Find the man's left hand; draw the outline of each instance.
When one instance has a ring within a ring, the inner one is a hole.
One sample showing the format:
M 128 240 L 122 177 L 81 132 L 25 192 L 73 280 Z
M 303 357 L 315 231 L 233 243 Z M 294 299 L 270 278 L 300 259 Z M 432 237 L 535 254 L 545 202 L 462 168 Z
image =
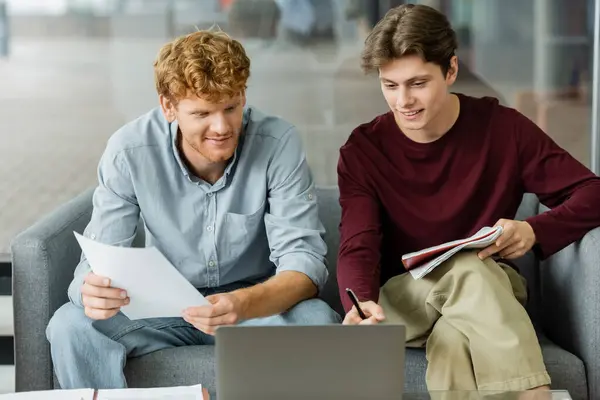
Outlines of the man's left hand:
M 533 247 L 536 241 L 536 236 L 530 224 L 525 221 L 519 221 L 513 220 L 501 219 L 493 226 L 503 226 L 503 233 L 497 240 L 495 244 L 489 246 L 478 253 L 479 258 L 482 260 L 494 254 L 499 254 L 500 257 L 507 259 L 514 259 L 522 256 Z
M 195 307 L 191 307 L 185 310 L 182 315 L 184 320 L 191 324 L 199 330 L 210 335 L 214 335 L 217 327 L 225 325 L 233 325 L 240 321 L 243 307 L 242 302 L 235 294 L 229 293 L 210 295 L 205 298 L 212 304 Z

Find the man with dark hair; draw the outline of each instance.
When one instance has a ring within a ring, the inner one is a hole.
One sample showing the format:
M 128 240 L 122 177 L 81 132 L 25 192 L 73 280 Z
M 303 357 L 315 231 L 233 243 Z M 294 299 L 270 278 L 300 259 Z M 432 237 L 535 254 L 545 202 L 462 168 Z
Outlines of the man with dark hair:
M 430 390 L 490 390 L 513 391 L 549 388 L 550 383 L 534 328 L 524 307 L 527 298 L 526 283 L 510 262 L 531 250 L 543 259 L 581 238 L 590 230 L 600 225 L 600 179 L 561 148 L 533 123 L 514 109 L 503 106 L 493 97 L 477 98 L 449 91 L 458 74 L 456 34 L 443 14 L 428 6 L 408 4 L 390 10 L 368 36 L 362 56 L 364 71 L 378 71 L 383 94 L 390 111 L 356 128 L 340 151 L 338 172 L 342 218 L 340 226 L 341 239 L 337 273 L 340 289 L 353 288 L 367 317 L 364 321 L 344 295 L 345 324 L 400 323 L 407 326 L 407 346 L 425 347 L 428 364 L 426 379 Z M 478 252 L 460 252 L 418 281 L 402 267 L 401 255 L 446 242 L 470 236 L 483 226 L 503 226 L 503 233 L 493 245 Z M 523 221 L 513 220 L 525 192 L 535 193 L 551 210 Z

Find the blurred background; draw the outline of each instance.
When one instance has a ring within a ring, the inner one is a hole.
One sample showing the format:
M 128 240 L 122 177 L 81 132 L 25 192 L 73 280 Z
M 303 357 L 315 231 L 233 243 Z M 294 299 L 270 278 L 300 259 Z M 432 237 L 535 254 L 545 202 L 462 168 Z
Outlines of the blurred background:
M 175 36 L 216 25 L 242 41 L 253 61 L 248 96 L 250 104 L 287 119 L 299 126 L 317 185 L 335 185 L 338 150 L 355 126 L 387 111 L 375 76 L 364 76 L 359 68 L 359 54 L 366 34 L 388 9 L 408 1 L 371 0 L 0 0 L 0 364 L 0 392 L 12 390 L 13 381 L 9 246 L 13 237 L 49 212 L 96 183 L 96 165 L 110 135 L 123 124 L 158 105 L 154 88 L 152 63 L 161 45 Z M 503 104 L 519 109 L 584 164 L 591 167 L 600 161 L 591 158 L 596 141 L 592 139 L 592 92 L 593 61 L 594 35 L 594 0 L 424 0 L 411 3 L 425 3 L 445 12 L 458 32 L 460 69 L 455 90 L 476 96 L 497 96 Z
M 175 36 L 216 24 L 243 42 L 252 58 L 252 71 L 248 95 L 251 104 L 296 123 L 302 133 L 317 184 L 334 185 L 338 149 L 355 126 L 386 110 L 375 76 L 364 76 L 359 68 L 358 55 L 367 32 L 389 8 L 404 1 L 357 0 L 0 0 L 0 253 L 7 255 L 11 239 L 46 213 L 96 183 L 96 166 L 108 137 L 123 124 L 157 105 L 151 65 L 160 46 Z M 430 4 L 446 13 L 459 33 L 461 66 L 455 90 L 478 96 L 491 95 L 525 113 L 582 162 L 590 166 L 592 34 L 592 0 L 431 0 L 412 2 Z

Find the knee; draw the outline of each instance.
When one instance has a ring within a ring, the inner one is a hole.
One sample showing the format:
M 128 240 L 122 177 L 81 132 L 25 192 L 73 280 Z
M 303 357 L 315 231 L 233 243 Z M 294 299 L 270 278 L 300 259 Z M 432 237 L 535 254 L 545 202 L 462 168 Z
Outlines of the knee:
M 82 338 L 87 337 L 86 333 L 89 329 L 93 329 L 92 324 L 92 320 L 85 315 L 83 308 L 77 307 L 71 303 L 67 303 L 60 307 L 54 314 L 50 320 L 46 330 L 46 337 L 52 346 L 62 343 L 74 343 L 73 337 Z
M 451 269 L 455 270 L 468 271 L 479 271 L 485 265 L 485 260 L 481 260 L 478 256 L 478 251 L 464 251 L 456 254 L 449 260 L 452 265 Z
M 467 252 L 462 252 L 457 254 L 450 260 L 451 264 L 450 269 L 453 275 L 466 275 L 470 277 L 480 277 L 485 282 L 492 278 L 505 280 L 506 275 L 501 266 L 496 263 L 492 258 L 480 259 L 477 251 L 469 251 Z
M 318 298 L 314 298 L 305 300 L 297 304 L 285 314 L 290 321 L 290 323 L 301 325 L 319 325 L 336 324 L 341 322 L 341 318 L 338 313 L 333 310 L 326 302 Z

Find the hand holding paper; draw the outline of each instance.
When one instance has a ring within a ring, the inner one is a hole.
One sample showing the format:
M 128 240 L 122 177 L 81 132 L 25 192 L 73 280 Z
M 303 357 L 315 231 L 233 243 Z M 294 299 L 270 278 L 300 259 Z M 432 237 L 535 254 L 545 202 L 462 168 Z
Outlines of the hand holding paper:
M 487 247 L 478 254 L 481 260 L 495 254 L 499 254 L 500 257 L 507 259 L 514 259 L 522 256 L 533 247 L 536 241 L 536 237 L 532 227 L 528 222 L 524 221 L 509 220 L 505 219 L 500 219 L 495 226 L 499 226 L 503 228 L 503 232 L 494 244 Z
M 229 293 L 222 293 L 209 296 L 206 298 L 212 305 L 212 307 L 191 307 L 185 310 L 183 314 L 184 320 L 191 324 L 199 330 L 210 335 L 214 335 L 216 330 L 219 326 L 236 324 L 242 318 L 242 305 L 240 300 L 235 294 Z
M 101 320 L 110 318 L 118 313 L 123 306 L 128 305 L 130 301 L 125 291 L 119 288 L 111 287 L 110 278 L 102 277 L 91 272 L 85 277 L 83 286 L 81 287 L 82 301 L 85 308 L 85 314 L 92 319 L 97 320 Z
M 402 261 L 406 268 L 410 272 L 414 279 L 419 279 L 426 275 L 442 263 L 458 252 L 465 249 L 486 248 L 495 242 L 502 234 L 503 230 L 502 225 L 493 227 L 484 227 L 471 237 L 446 243 L 419 251 L 403 255 Z
M 210 304 L 191 284 L 155 247 L 143 248 L 135 248 L 111 246 L 103 244 L 87 238 L 75 232 L 76 237 L 94 274 L 111 279 L 111 287 L 121 289 L 125 291 L 130 300 L 129 304 L 122 306 L 121 310 L 129 319 L 137 319 L 167 317 L 181 317 L 183 310 L 189 307 Z

